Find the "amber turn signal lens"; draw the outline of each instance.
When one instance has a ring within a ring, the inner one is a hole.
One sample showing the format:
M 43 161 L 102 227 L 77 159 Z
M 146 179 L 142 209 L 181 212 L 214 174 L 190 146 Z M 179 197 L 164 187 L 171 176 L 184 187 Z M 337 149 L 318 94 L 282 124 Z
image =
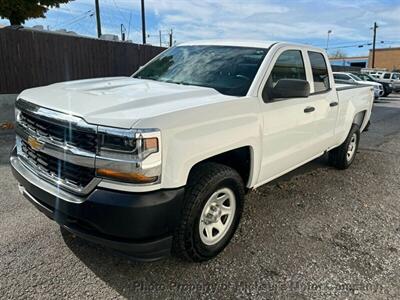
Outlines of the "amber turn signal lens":
M 156 138 L 146 138 L 143 140 L 144 144 L 144 148 L 145 150 L 154 149 L 156 151 L 158 151 L 158 139 Z
M 119 172 L 114 170 L 108 169 L 97 169 L 97 175 L 108 178 L 126 182 L 137 183 L 151 183 L 156 181 L 158 177 L 150 177 L 137 173 L 129 173 Z

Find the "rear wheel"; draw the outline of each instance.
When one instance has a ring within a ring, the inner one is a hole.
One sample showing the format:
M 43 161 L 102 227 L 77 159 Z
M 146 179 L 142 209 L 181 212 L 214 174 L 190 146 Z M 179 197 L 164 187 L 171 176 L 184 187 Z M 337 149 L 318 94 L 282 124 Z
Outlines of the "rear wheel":
M 194 261 L 204 261 L 213 258 L 225 248 L 231 239 L 238 225 L 242 213 L 244 196 L 244 187 L 242 179 L 238 173 L 232 168 L 216 163 L 205 163 L 196 167 L 191 173 L 189 179 L 185 196 L 185 201 L 182 219 L 180 225 L 175 233 L 173 244 L 173 253 L 178 256 Z
M 334 149 L 329 152 L 329 158 L 330 164 L 339 169 L 347 169 L 351 165 L 355 158 L 359 144 L 360 134 L 359 125 L 353 124 L 351 129 L 345 141 L 338 147 Z

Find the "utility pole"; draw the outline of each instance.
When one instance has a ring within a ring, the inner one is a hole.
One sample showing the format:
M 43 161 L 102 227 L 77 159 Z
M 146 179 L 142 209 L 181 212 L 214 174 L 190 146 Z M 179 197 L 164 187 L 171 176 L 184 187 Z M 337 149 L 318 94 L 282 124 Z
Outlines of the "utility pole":
M 121 41 L 125 41 L 125 37 L 126 29 L 124 25 L 122 23 L 121 26 Z
M 169 47 L 172 47 L 173 41 L 173 31 L 171 28 L 169 35 Z
M 373 34 L 373 41 L 372 58 L 372 68 L 376 67 L 375 66 L 375 56 L 376 40 L 376 31 L 378 27 L 377 23 L 375 22 L 374 21 Z
M 146 44 L 146 34 L 145 17 L 145 13 L 144 0 L 141 0 L 141 9 L 142 25 L 142 34 L 143 44 Z
M 160 47 L 162 47 L 162 33 L 160 29 L 159 31 L 159 39 Z
M 98 38 L 100 38 L 102 34 L 101 29 L 100 11 L 99 4 L 99 0 L 95 0 L 96 19 L 97 23 L 97 32 Z

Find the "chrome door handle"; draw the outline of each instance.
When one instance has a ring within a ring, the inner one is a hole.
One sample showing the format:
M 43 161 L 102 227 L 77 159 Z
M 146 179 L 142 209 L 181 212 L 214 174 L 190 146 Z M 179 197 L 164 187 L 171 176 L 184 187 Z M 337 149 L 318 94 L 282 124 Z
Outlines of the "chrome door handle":
M 338 102 L 331 102 L 330 105 L 330 107 L 334 107 L 338 105 Z
M 307 107 L 304 109 L 304 113 L 309 113 L 315 111 L 315 107 Z

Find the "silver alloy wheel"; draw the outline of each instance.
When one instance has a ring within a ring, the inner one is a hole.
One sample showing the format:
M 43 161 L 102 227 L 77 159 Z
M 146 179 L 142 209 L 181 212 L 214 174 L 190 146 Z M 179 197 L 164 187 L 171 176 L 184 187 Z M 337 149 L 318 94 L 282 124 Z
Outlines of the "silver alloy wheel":
M 211 195 L 211 196 L 205 205 L 201 214 L 199 225 L 199 230 L 201 241 L 205 244 L 210 246 L 216 244 L 225 236 L 232 224 L 235 215 L 236 207 L 236 198 L 234 192 L 228 188 L 221 188 Z
M 347 161 L 350 162 L 354 156 L 355 152 L 356 152 L 357 140 L 357 134 L 355 133 L 354 132 L 349 143 L 348 150 L 346 156 Z

